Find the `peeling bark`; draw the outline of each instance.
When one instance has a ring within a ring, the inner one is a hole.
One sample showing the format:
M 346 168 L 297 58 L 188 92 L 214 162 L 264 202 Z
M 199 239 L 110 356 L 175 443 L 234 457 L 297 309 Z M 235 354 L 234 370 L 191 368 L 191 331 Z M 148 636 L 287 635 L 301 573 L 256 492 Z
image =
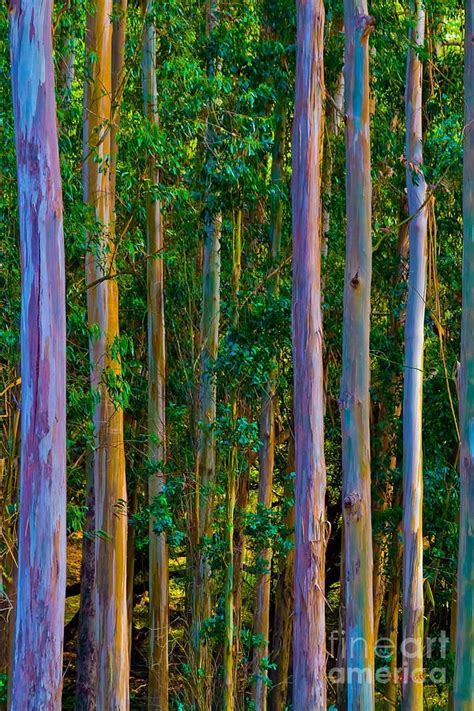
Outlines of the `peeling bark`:
M 327 533 L 325 504 L 326 476 L 324 452 L 324 381 L 322 351 L 323 344 L 321 302 L 321 165 L 324 85 L 323 58 L 324 6 L 321 0 L 297 1 L 297 56 L 293 142 L 292 210 L 293 214 L 293 314 L 294 404 L 296 461 L 295 508 L 295 554 L 294 591 L 295 597 L 293 651 L 293 704 L 295 709 L 326 710 L 325 581 L 325 556 Z

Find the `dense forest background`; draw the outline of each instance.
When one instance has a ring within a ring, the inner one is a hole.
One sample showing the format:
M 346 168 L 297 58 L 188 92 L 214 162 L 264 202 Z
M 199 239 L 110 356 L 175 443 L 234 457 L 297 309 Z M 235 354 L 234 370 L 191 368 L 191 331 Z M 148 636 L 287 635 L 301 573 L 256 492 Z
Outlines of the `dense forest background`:
M 65 619 L 63 708 L 94 708 L 73 700 L 80 680 L 81 639 L 86 623 L 81 615 L 81 578 L 98 539 L 110 547 L 109 533 L 89 517 L 92 461 L 97 450 L 93 414 L 104 391 L 115 412 L 122 412 L 127 495 L 113 500 L 113 520 L 126 521 L 125 593 L 129 652 L 115 648 L 124 675 L 130 654 L 130 706 L 146 709 L 149 683 L 150 576 L 157 573 L 169 606 L 168 667 L 161 656 L 157 685 L 169 684 L 169 693 L 149 708 L 303 709 L 292 703 L 293 542 L 295 461 L 293 416 L 291 146 L 295 76 L 296 14 L 293 0 L 174 0 L 114 3 L 112 23 L 123 44 L 108 131 L 117 147 L 99 158 L 98 146 L 84 153 L 84 88 L 97 82 L 98 47 L 85 39 L 93 15 L 111 3 L 88 0 L 55 2 L 52 22 L 60 165 L 63 195 L 66 283 L 67 443 L 67 578 Z M 422 63 L 423 172 L 427 189 L 427 277 L 423 379 L 423 552 L 425 709 L 448 709 L 453 680 L 459 505 L 458 369 L 461 320 L 464 8 L 454 0 L 426 0 L 425 39 L 415 52 Z M 372 204 L 372 271 L 370 329 L 370 443 L 376 637 L 392 638 L 401 626 L 404 333 L 409 262 L 405 107 L 406 71 L 413 15 L 408 2 L 377 0 L 368 9 L 374 21 L 369 47 Z M 342 2 L 325 2 L 321 206 L 321 260 L 327 532 L 325 591 L 328 707 L 345 708 L 345 685 L 329 673 L 343 660 L 344 584 L 340 395 L 346 231 L 346 166 L 343 94 L 344 23 Z M 10 85 L 9 11 L 0 9 L 0 423 L 1 626 L 0 693 L 6 704 L 14 621 L 20 462 L 20 243 L 14 118 Z M 164 269 L 164 388 L 165 426 L 161 440 L 149 407 L 150 271 Z M 108 364 L 91 388 L 90 342 L 100 338 L 86 308 L 90 292 L 111 281 L 117 287 L 119 328 L 107 344 Z M 113 230 L 104 248 L 102 226 L 84 192 L 84 163 L 95 169 L 115 171 Z M 150 250 L 150 211 L 159 204 L 162 240 Z M 151 52 L 157 102 L 143 91 L 147 52 Z M 376 680 L 376 701 L 380 708 L 394 708 L 393 689 Z M 201 397 L 206 384 L 217 409 L 206 425 Z M 202 461 L 212 449 L 216 467 L 202 490 Z M 212 230 L 219 230 L 220 275 L 212 268 Z M 376 669 L 397 667 L 397 654 L 375 654 Z M 96 276 L 85 275 L 85 259 L 96 257 Z M 196 513 L 204 498 L 208 505 L 203 528 Z M 209 588 L 209 607 L 197 603 L 203 586 Z M 21 67 L 17 79 L 28 86 L 27 67 Z M 104 701 L 96 708 L 127 708 Z M 162 561 L 160 570 L 150 571 L 150 562 Z

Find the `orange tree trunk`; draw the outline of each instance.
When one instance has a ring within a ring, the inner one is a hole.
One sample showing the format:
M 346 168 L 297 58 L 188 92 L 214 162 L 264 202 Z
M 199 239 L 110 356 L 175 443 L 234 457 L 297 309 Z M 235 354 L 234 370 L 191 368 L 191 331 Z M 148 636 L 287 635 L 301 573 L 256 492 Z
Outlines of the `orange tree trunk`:
M 123 434 L 123 413 L 120 400 L 121 366 L 118 351 L 119 326 L 118 319 L 118 286 L 113 276 L 114 266 L 111 260 L 114 241 L 113 199 L 109 161 L 111 150 L 112 86 L 112 0 L 97 0 L 88 22 L 86 41 L 89 57 L 93 54 L 86 89 L 84 132 L 85 153 L 84 166 L 84 187 L 85 199 L 95 218 L 95 233 L 90 235 L 91 247 L 86 257 L 86 268 L 88 319 L 90 330 L 91 385 L 97 399 L 93 415 L 95 444 L 94 459 L 95 525 L 95 596 L 97 668 L 96 699 L 98 708 L 129 709 L 128 675 L 129 665 L 126 589 L 127 527 L 125 464 Z
M 297 3 L 297 57 L 294 119 L 292 144 L 293 150 L 292 202 L 293 220 L 293 330 L 295 446 L 296 450 L 294 612 L 293 669 L 293 704 L 295 709 L 326 710 L 325 580 L 325 554 L 327 533 L 325 506 L 326 474 L 324 453 L 322 331 L 320 270 L 321 240 L 321 201 L 320 197 L 324 83 L 323 60 L 324 5 L 321 0 L 302 0 Z
M 150 158 L 148 169 L 149 190 L 146 201 L 148 251 L 147 270 L 148 292 L 148 351 L 149 391 L 148 396 L 149 458 L 154 470 L 148 481 L 150 506 L 163 490 L 165 483 L 164 465 L 166 456 L 165 381 L 165 338 L 164 293 L 163 232 L 160 202 L 152 197 L 152 189 L 159 184 L 159 169 Z M 150 621 L 149 709 L 164 711 L 168 710 L 168 554 L 165 532 L 158 534 L 153 531 L 155 522 L 152 516 L 150 524 L 149 570 Z M 142 63 L 142 76 L 145 113 L 151 125 L 158 126 L 156 73 L 155 69 L 156 53 L 156 31 L 152 15 L 151 2 L 147 1 L 143 3 L 144 17 Z
M 472 336 L 474 328 L 474 244 L 473 240 L 474 226 L 474 4 L 472 0 L 466 0 L 465 39 L 465 75 L 464 185 L 463 196 L 464 235 L 463 268 L 463 296 L 461 338 L 460 407 L 461 454 L 460 458 L 461 478 L 460 536 L 459 547 L 457 607 L 455 678 L 454 685 L 454 711 L 467 711 L 474 707 L 474 341 Z
M 344 0 L 345 51 L 346 179 L 346 207 L 347 213 L 343 340 L 343 366 L 340 401 L 342 433 L 344 538 L 345 546 L 346 647 L 347 655 L 347 701 L 349 711 L 370 711 L 374 706 L 374 656 L 372 579 L 373 573 L 372 550 L 370 477 L 369 386 L 370 379 L 369 358 L 370 298 L 372 262 L 371 255 L 371 187 L 370 162 L 369 71 L 368 39 L 373 22 L 367 12 L 367 0 Z
M 406 176 L 409 214 L 411 219 L 409 226 L 409 268 L 407 306 L 405 329 L 405 359 L 403 417 L 403 641 L 411 640 L 403 657 L 402 708 L 412 711 L 423 710 L 423 577 L 422 510 L 423 485 L 422 468 L 422 402 L 424 327 L 427 260 L 427 228 L 426 185 L 421 168 L 423 162 L 422 149 L 422 66 L 417 48 L 423 46 L 424 38 L 425 17 L 421 1 L 415 0 L 412 4 L 414 25 L 410 30 L 407 63 L 406 94 Z
M 62 195 L 57 138 L 51 27 L 52 17 L 51 0 L 39 4 L 33 0 L 14 0 L 10 4 L 10 37 L 12 92 L 16 142 L 22 278 L 21 303 L 21 455 L 18 546 L 18 571 L 16 615 L 10 709 L 20 711 L 29 708 L 59 710 L 61 706 L 65 584 L 66 580 L 66 409 L 65 404 L 66 370 L 65 278 Z

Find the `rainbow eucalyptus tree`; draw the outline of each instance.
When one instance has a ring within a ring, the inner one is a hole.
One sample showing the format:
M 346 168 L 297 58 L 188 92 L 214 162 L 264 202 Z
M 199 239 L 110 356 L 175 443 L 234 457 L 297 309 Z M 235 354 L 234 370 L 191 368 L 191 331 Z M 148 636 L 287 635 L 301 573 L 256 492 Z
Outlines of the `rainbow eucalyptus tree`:
M 154 470 L 148 481 L 150 506 L 163 489 L 165 482 L 164 466 L 166 455 L 165 378 L 165 363 L 166 359 L 164 301 L 163 229 L 160 202 L 152 195 L 159 182 L 159 171 L 155 161 L 150 157 L 147 176 L 149 183 L 146 202 L 148 252 L 147 269 L 148 299 L 148 406 L 149 458 Z M 154 530 L 153 518 L 150 522 L 149 567 L 150 629 L 150 648 L 148 693 L 150 710 L 164 711 L 168 710 L 168 553 L 165 533 L 157 534 Z M 152 126 L 158 126 L 156 67 L 156 30 L 150 0 L 143 1 L 144 24 L 142 38 L 142 78 L 145 115 Z
M 344 0 L 345 45 L 344 68 L 346 134 L 346 208 L 347 212 L 343 339 L 343 365 L 340 400 L 342 433 L 343 489 L 346 629 L 347 667 L 347 695 L 349 711 L 368 710 L 374 707 L 374 659 L 372 582 L 373 572 L 371 517 L 369 398 L 370 369 L 369 364 L 370 297 L 372 265 L 369 85 L 369 52 L 368 41 L 373 22 L 367 11 L 367 0 Z
M 87 19 L 86 46 L 90 62 L 85 89 L 84 142 L 83 178 L 85 199 L 96 222 L 90 236 L 90 248 L 86 256 L 87 307 L 90 335 L 91 386 L 97 398 L 93 415 L 95 446 L 93 457 L 93 470 L 95 509 L 95 582 L 94 601 L 96 618 L 94 643 L 97 656 L 96 679 L 92 680 L 88 688 L 95 688 L 95 702 L 98 708 L 129 709 L 129 663 L 126 589 L 127 527 L 125 464 L 123 433 L 123 411 L 120 403 L 112 398 L 110 387 L 120 383 L 121 367 L 118 351 L 119 328 L 118 319 L 118 287 L 114 275 L 114 196 L 111 188 L 115 183 L 111 171 L 111 127 L 113 116 L 112 100 L 113 82 L 112 62 L 113 2 L 109 0 L 96 0 Z
M 196 487 L 194 533 L 195 537 L 195 564 L 192 595 L 192 619 L 191 640 L 194 657 L 194 668 L 197 686 L 199 708 L 208 709 L 210 704 L 211 685 L 208 650 L 203 635 L 205 620 L 211 616 L 210 570 L 204 547 L 205 540 L 210 536 L 212 524 L 213 494 L 216 472 L 216 444 L 215 431 L 216 409 L 216 380 L 212 370 L 217 356 L 220 318 L 221 234 L 222 215 L 216 207 L 213 192 L 216 140 L 215 129 L 209 115 L 212 107 L 209 103 L 206 120 L 206 153 L 204 174 L 204 231 L 200 336 L 201 344 L 198 418 L 199 426 L 196 465 Z M 206 32 L 208 40 L 207 75 L 209 82 L 215 82 L 217 67 L 214 44 L 212 36 L 217 24 L 219 7 L 217 0 L 206 0 Z
M 66 580 L 66 419 L 65 398 L 66 372 L 65 279 L 62 194 L 59 162 L 52 48 L 52 1 L 38 3 L 33 0 L 12 0 L 10 7 L 11 74 L 16 143 L 22 277 L 21 306 L 21 469 L 19 511 L 17 599 L 10 709 L 20 711 L 29 708 L 59 710 L 61 706 L 65 584 Z
M 235 656 L 236 646 L 234 642 L 235 631 L 234 614 L 234 558 L 234 522 L 237 493 L 237 482 L 239 470 L 238 449 L 237 443 L 233 441 L 229 455 L 228 478 L 226 497 L 226 574 L 224 598 L 224 659 L 223 710 L 228 711 L 233 711 L 235 703 Z M 237 209 L 233 220 L 232 261 L 233 265 L 232 274 L 232 288 L 234 304 L 233 324 L 237 329 L 239 316 L 238 297 L 240 286 L 242 251 L 242 211 Z M 234 388 L 231 394 L 231 406 L 232 428 L 236 427 L 239 405 L 239 394 L 238 389 Z
M 293 704 L 295 709 L 326 710 L 325 582 L 325 555 L 327 532 L 325 505 L 326 477 L 324 451 L 322 329 L 320 263 L 321 255 L 321 155 L 324 85 L 323 59 L 324 7 L 322 0 L 300 0 L 297 4 L 297 54 L 295 100 L 292 146 L 293 150 L 292 201 L 293 225 L 293 329 L 295 445 L 296 451 L 294 603 L 293 672 Z
M 460 416 L 461 450 L 460 462 L 461 478 L 461 505 L 459 522 L 460 530 L 457 593 L 457 619 L 454 691 L 454 711 L 467 711 L 474 707 L 474 341 L 472 336 L 474 328 L 474 4 L 473 0 L 465 0 L 465 58 L 464 81 L 465 92 L 464 171 L 463 203 L 464 233 L 462 287 L 461 363 L 460 378 Z
M 409 32 L 405 101 L 406 111 L 406 176 L 409 217 L 409 268 L 405 331 L 405 354 L 403 420 L 403 640 L 410 640 L 409 653 L 403 655 L 402 705 L 404 709 L 423 710 L 423 688 L 422 679 L 423 657 L 423 564 L 422 509 L 423 484 L 422 469 L 422 405 L 424 326 L 427 270 L 427 224 L 426 185 L 422 169 L 423 160 L 422 147 L 422 63 L 419 57 L 419 50 L 424 44 L 425 14 L 421 0 L 414 0 L 411 5 L 413 23 Z

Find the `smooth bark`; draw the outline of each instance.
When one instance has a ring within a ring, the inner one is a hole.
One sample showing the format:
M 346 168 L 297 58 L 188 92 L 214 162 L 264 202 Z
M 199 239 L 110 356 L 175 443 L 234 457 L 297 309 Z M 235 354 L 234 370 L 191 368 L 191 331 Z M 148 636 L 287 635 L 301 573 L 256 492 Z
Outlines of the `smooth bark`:
M 424 327 L 427 269 L 427 224 L 426 185 L 422 169 L 423 162 L 422 143 L 422 66 L 418 49 L 424 43 L 425 16 L 421 0 L 416 0 L 412 3 L 413 25 L 409 33 L 405 102 L 406 110 L 406 174 L 409 216 L 409 268 L 407 305 L 405 329 L 405 358 L 403 414 L 403 638 L 410 652 L 403 655 L 402 708 L 408 711 L 417 711 L 423 709 L 423 547 L 422 520 L 423 482 L 422 459 L 422 406 Z
M 20 344 L 21 350 L 21 432 L 17 600 L 10 710 L 23 711 L 28 708 L 57 710 L 61 708 L 64 608 L 66 576 L 66 361 L 65 276 L 62 193 L 59 160 L 52 52 L 52 0 L 39 4 L 33 0 L 13 0 L 10 4 L 10 41 L 12 92 L 16 145 L 22 279 Z
M 374 658 L 372 582 L 373 572 L 371 517 L 370 431 L 369 424 L 370 401 L 369 396 L 370 371 L 369 360 L 370 298 L 372 264 L 371 251 L 371 193 L 369 87 L 369 53 L 368 40 L 374 21 L 367 13 L 367 0 L 344 0 L 345 51 L 344 81 L 345 87 L 346 145 L 346 262 L 344 295 L 343 362 L 340 402 L 342 429 L 343 490 L 346 619 L 347 685 L 348 711 L 370 711 L 374 706 Z
M 146 200 L 148 257 L 147 263 L 148 323 L 148 401 L 149 459 L 155 469 L 148 482 L 149 499 L 150 505 L 163 490 L 166 480 L 164 469 L 166 458 L 165 368 L 166 359 L 164 297 L 163 229 L 160 202 L 152 195 L 159 183 L 159 172 L 155 161 L 150 158 L 147 176 L 149 184 Z M 150 650 L 148 700 L 150 710 L 166 711 L 168 707 L 168 553 L 165 533 L 156 534 L 153 529 L 155 522 L 152 517 L 150 523 L 149 574 L 150 618 Z M 156 78 L 156 31 L 150 2 L 143 2 L 144 18 L 142 60 L 142 78 L 145 114 L 151 125 L 158 126 L 158 100 Z
M 113 277 L 114 231 L 114 206 L 111 170 L 112 70 L 112 0 L 97 0 L 87 22 L 86 47 L 91 60 L 85 95 L 84 147 L 84 197 L 95 218 L 97 234 L 91 235 L 91 246 L 86 258 L 86 271 L 88 322 L 92 332 L 90 340 L 91 386 L 97 398 L 93 416 L 95 444 L 94 457 L 95 529 L 95 593 L 97 676 L 95 682 L 97 707 L 127 710 L 129 706 L 129 664 L 126 586 L 127 544 L 127 501 L 123 431 L 123 411 L 120 403 L 113 400 L 107 382 L 120 382 L 121 374 L 120 356 L 116 353 L 119 335 L 118 310 L 118 285 Z
M 234 521 L 237 492 L 237 480 L 239 472 L 238 444 L 233 442 L 230 451 L 226 500 L 226 575 L 224 597 L 224 679 L 223 708 L 227 711 L 233 711 L 235 700 L 235 653 L 234 636 L 235 632 L 234 621 Z M 240 287 L 242 246 L 242 211 L 238 209 L 233 221 L 233 254 L 232 285 L 234 301 L 234 327 L 237 327 L 239 314 L 238 303 L 238 294 Z M 233 427 L 236 426 L 238 411 L 238 392 L 234 389 L 231 400 L 231 414 Z

